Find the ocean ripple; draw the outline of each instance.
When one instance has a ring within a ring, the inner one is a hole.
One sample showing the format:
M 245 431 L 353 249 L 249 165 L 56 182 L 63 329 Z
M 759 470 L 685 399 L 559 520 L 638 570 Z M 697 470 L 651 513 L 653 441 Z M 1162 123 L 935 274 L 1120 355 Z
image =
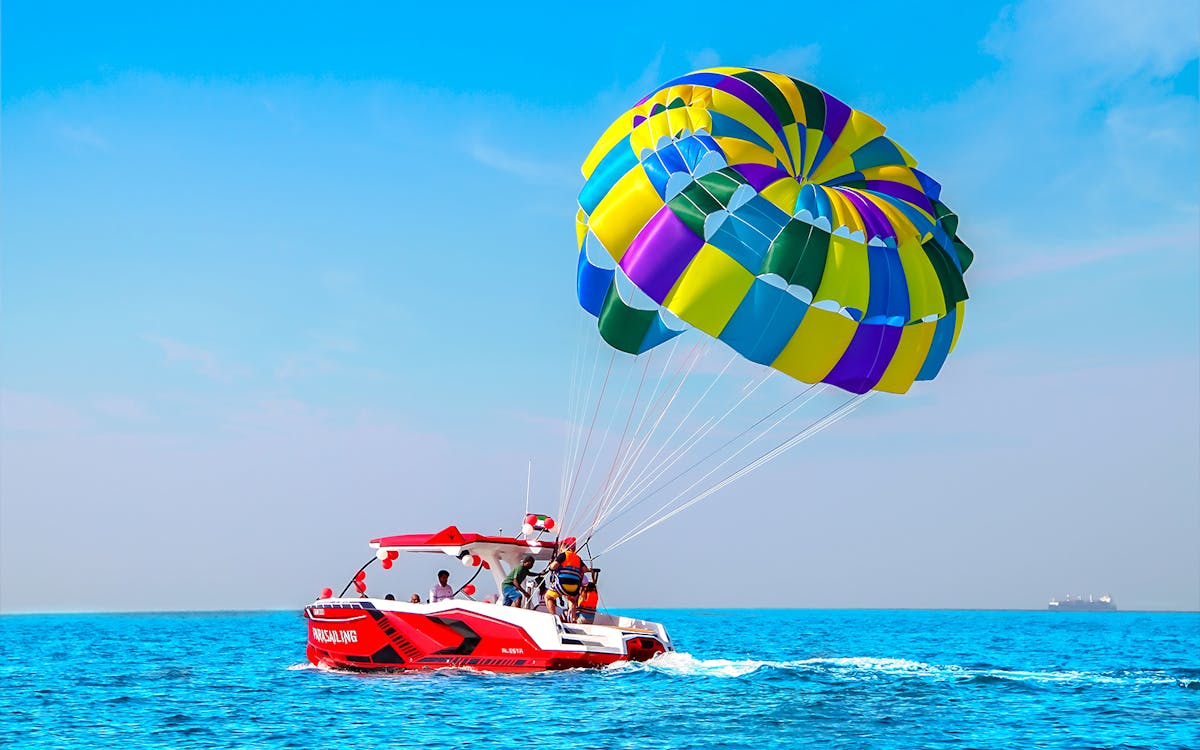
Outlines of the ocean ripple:
M 304 663 L 304 621 L 295 613 L 194 613 L 183 615 L 0 616 L 0 678 L 0 747 L 298 747 L 393 744 L 464 748 L 542 745 L 605 748 L 954 748 L 1200 747 L 1200 614 L 1111 614 L 1074 618 L 1056 613 L 797 611 L 662 611 L 630 613 L 665 622 L 679 650 L 642 663 L 590 670 L 512 675 L 460 670 L 382 675 L 346 674 Z

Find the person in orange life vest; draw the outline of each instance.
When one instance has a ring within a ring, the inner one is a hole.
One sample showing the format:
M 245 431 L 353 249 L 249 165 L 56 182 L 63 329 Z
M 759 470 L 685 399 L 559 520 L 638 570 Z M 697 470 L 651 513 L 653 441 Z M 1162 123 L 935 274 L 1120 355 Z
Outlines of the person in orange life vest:
M 590 624 L 594 623 L 595 618 L 598 605 L 598 594 L 596 584 L 590 582 L 585 585 L 583 590 L 578 599 L 578 604 L 576 610 L 575 622 L 583 624 Z
M 546 597 L 547 607 L 551 614 L 557 614 L 557 599 L 565 600 L 567 621 L 572 619 L 577 598 L 582 586 L 584 575 L 587 569 L 575 549 L 577 540 L 573 537 L 567 537 L 560 545 L 561 550 L 547 568 L 551 573 L 550 585 Z

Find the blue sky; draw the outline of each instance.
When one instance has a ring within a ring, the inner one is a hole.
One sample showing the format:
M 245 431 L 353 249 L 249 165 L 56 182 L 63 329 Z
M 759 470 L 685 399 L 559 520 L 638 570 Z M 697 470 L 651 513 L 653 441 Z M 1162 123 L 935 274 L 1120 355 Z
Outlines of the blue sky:
M 696 4 L 681 18 L 646 18 L 643 6 L 458 13 L 381 4 L 334 11 L 317 5 L 97 6 L 22 2 L 3 6 L 0 270 L 0 605 L 4 610 L 292 606 L 357 566 L 370 536 L 444 526 L 513 527 L 523 505 L 526 460 L 535 460 L 535 503 L 555 504 L 572 354 L 581 334 L 574 296 L 574 208 L 583 156 L 614 117 L 663 80 L 711 64 L 759 65 L 804 78 L 878 118 L 941 184 L 976 255 L 964 336 L 941 377 L 902 398 L 880 398 L 784 458 L 627 546 L 610 561 L 613 604 L 836 606 L 1039 606 L 1051 594 L 1111 591 L 1125 607 L 1200 608 L 1200 221 L 1198 68 L 1200 15 L 1188 2 L 1094 5 L 1079 3 L 868 5 L 853 14 Z M 794 533 L 740 552 L 788 585 L 747 585 L 747 570 L 723 558 L 660 554 L 726 530 L 734 503 Z M 638 579 L 649 566 L 705 586 L 665 587 Z

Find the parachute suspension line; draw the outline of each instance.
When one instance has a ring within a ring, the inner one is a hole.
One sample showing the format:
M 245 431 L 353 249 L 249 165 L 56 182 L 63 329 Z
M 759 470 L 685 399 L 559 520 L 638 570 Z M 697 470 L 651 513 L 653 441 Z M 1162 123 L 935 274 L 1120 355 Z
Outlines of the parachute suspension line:
M 590 508 L 590 502 L 582 502 L 582 498 L 586 497 L 597 467 L 605 454 L 605 450 L 613 430 L 613 425 L 625 402 L 625 396 L 632 380 L 633 368 L 625 368 L 622 385 L 612 407 L 607 409 L 608 415 L 607 425 L 602 431 L 599 445 L 591 454 L 588 470 L 583 482 L 575 485 L 579 492 L 580 503 L 578 507 L 570 507 L 574 497 L 574 492 L 568 499 L 568 509 L 563 515 L 563 522 L 559 529 L 564 530 L 572 529 L 572 523 L 579 517 L 586 514 L 587 509 Z M 613 349 L 610 361 L 609 375 L 616 360 L 617 350 Z M 579 460 L 589 458 L 586 444 Z M 597 405 L 598 410 L 603 402 L 604 396 L 603 391 Z
M 664 503 L 637 526 L 632 529 L 614 544 L 625 541 L 651 525 L 655 525 L 664 515 L 669 516 L 675 514 L 675 504 L 682 498 L 739 455 L 752 446 L 789 418 L 807 403 L 807 400 L 792 408 L 791 410 L 726 458 Z M 828 414 L 801 430 L 801 433 L 818 423 L 828 418 Z M 843 407 L 839 406 L 829 413 L 832 414 Z M 670 485 L 660 486 L 659 491 Z M 654 497 L 653 493 L 646 497 Z
M 623 457 L 626 437 L 643 388 L 653 353 L 652 349 L 647 355 L 633 400 L 630 405 L 621 436 L 618 442 L 608 473 L 593 499 L 596 509 L 597 518 L 604 505 L 605 495 L 612 481 L 617 466 Z M 596 521 L 595 517 L 589 529 L 594 528 Z
M 569 456 L 563 470 L 563 488 L 560 496 L 557 517 L 561 521 L 566 512 L 569 501 L 569 492 L 572 488 L 572 484 L 578 476 L 578 469 L 571 471 L 569 466 L 575 466 L 577 457 L 582 461 L 581 455 L 584 441 L 583 430 L 587 405 L 593 402 L 592 395 L 597 377 L 601 348 L 597 336 L 587 335 L 583 339 L 592 344 L 592 366 L 588 369 L 589 377 L 586 391 L 577 391 L 575 408 L 571 415 L 572 423 L 573 439 Z M 586 314 L 581 316 L 586 334 L 591 320 Z M 580 360 L 581 367 L 588 360 L 586 349 Z M 597 410 L 600 404 L 596 402 Z M 582 374 L 579 380 L 582 382 Z
M 716 419 L 711 419 L 700 426 L 669 459 L 664 465 L 654 470 L 643 483 L 637 486 L 627 494 L 625 500 L 626 510 L 636 504 L 636 500 L 639 494 L 643 494 L 646 488 L 652 485 L 696 447 L 731 414 L 738 410 L 741 404 L 751 397 L 773 374 L 774 370 L 768 370 L 764 376 L 737 401 Z M 655 493 L 664 489 L 667 484 L 644 496 L 652 497 Z
M 661 393 L 664 381 L 678 350 L 679 338 L 677 337 L 672 344 L 671 349 L 664 361 L 654 387 L 646 401 L 646 405 L 630 438 L 629 448 L 614 459 L 615 473 L 610 472 L 611 481 L 607 482 L 607 490 L 603 493 L 597 506 L 597 518 L 603 514 L 608 501 L 613 497 L 616 485 L 622 478 L 631 462 L 636 460 L 638 450 L 633 447 L 635 444 L 644 445 L 644 439 L 639 443 L 639 437 L 648 416 L 654 408 L 666 398 L 666 392 Z M 595 520 L 585 533 L 589 540 L 595 525 Z M 615 462 L 619 456 L 620 460 L 619 466 Z M 647 370 L 650 365 L 647 360 Z
M 757 427 L 788 407 L 799 401 L 784 418 L 777 421 L 728 458 L 727 461 L 763 437 L 814 399 L 825 389 L 824 384 L 810 384 L 807 388 L 760 418 L 737 434 L 668 480 L 662 483 L 655 489 L 645 493 L 638 499 L 632 499 L 619 513 L 615 513 L 606 523 L 614 521 L 625 513 L 661 492 L 748 434 Z
M 654 475 L 648 481 L 653 482 L 656 475 L 655 463 L 659 456 L 672 445 L 675 437 L 706 398 L 737 358 L 735 353 L 684 415 L 672 431 L 661 443 L 656 451 L 639 471 L 632 484 L 632 489 L 628 492 L 634 492 L 644 486 L 647 474 Z M 703 342 L 704 346 L 700 351 L 692 350 L 695 355 L 681 375 L 675 391 L 660 417 L 659 423 L 674 402 L 676 397 L 699 361 L 708 350 L 708 342 Z M 689 447 L 687 439 L 682 444 L 670 450 L 667 456 L 668 466 L 662 471 L 669 470 L 669 466 L 678 460 L 677 454 L 686 453 Z M 650 434 L 645 441 L 648 446 Z M 710 423 L 710 418 L 701 428 Z
M 670 389 L 670 396 L 665 391 L 654 405 L 661 404 L 661 408 L 654 410 L 657 415 L 649 430 L 642 436 L 636 451 L 631 451 L 629 457 L 624 466 L 625 478 L 629 476 L 641 455 L 648 445 L 650 439 L 656 431 L 673 404 L 680 391 L 703 354 L 707 352 L 708 348 L 706 344 L 702 347 L 702 342 L 697 342 L 685 359 L 687 366 L 676 371 L 677 378 L 674 388 Z M 652 412 L 649 403 L 646 411 L 635 435 L 639 434 L 647 416 Z M 668 368 L 664 367 L 664 377 Z
M 815 385 L 810 385 L 801 392 L 763 416 L 753 423 L 698 460 L 694 462 L 687 468 L 679 472 L 672 478 L 664 482 L 657 488 L 648 493 L 647 497 L 652 496 L 667 487 L 731 445 L 739 440 L 760 425 L 797 401 L 803 399 L 788 415 L 793 414 L 819 394 L 823 388 Z M 758 388 L 757 384 L 743 399 L 748 398 Z M 768 431 L 780 423 L 776 422 Z
M 757 458 L 753 461 L 711 487 L 663 515 L 638 527 L 615 542 L 597 555 L 605 553 L 629 541 L 683 511 L 707 497 L 748 474 L 798 444 L 831 426 L 850 414 L 865 402 L 875 392 L 869 391 L 852 398 L 803 430 Z
M 566 490 L 567 470 L 571 457 L 576 429 L 575 414 L 579 381 L 582 370 L 580 363 L 581 355 L 587 338 L 581 330 L 576 344 L 572 362 L 571 377 L 567 394 L 566 428 L 564 432 L 564 442 L 560 475 L 560 486 L 557 499 L 560 505 Z
M 671 506 L 719 470 L 772 431 L 776 427 L 790 418 L 811 399 L 805 399 L 787 413 L 722 461 L 701 477 L 665 503 L 643 523 L 647 523 L 662 516 L 663 514 L 674 515 L 674 511 Z M 824 417 L 814 421 L 799 431 L 801 433 L 827 418 L 831 414 L 841 408 L 840 405 Z
M 566 492 L 567 474 L 567 468 L 573 454 L 577 423 L 576 412 L 580 398 L 580 381 L 583 370 L 581 362 L 584 348 L 592 339 L 586 335 L 586 330 L 581 330 L 577 336 L 572 365 L 571 378 L 567 396 L 567 428 L 564 434 L 564 444 L 560 480 L 559 501 L 560 505 Z M 584 316 L 578 316 L 582 327 L 587 325 Z
M 609 378 L 616 355 L 616 350 L 613 350 L 601 389 L 599 398 L 595 401 L 595 407 L 583 447 L 578 456 L 578 462 L 574 470 L 560 517 L 564 515 L 569 508 L 583 460 L 586 455 L 588 446 L 590 443 L 597 416 L 606 391 Z
M 678 339 L 663 365 L 663 369 L 654 390 L 648 399 L 646 407 L 629 443 L 629 447 L 614 476 L 614 482 L 610 483 L 610 491 L 601 498 L 601 504 L 597 506 L 598 517 L 602 517 L 606 512 L 604 508 L 613 497 L 616 490 L 616 483 L 623 481 L 646 446 L 646 442 L 660 423 L 663 415 L 681 388 L 688 374 L 699 358 L 701 347 L 707 348 L 707 343 L 700 341 L 694 344 L 684 360 L 689 363 L 686 370 L 679 371 L 675 356 L 678 350 Z M 649 414 L 653 413 L 659 404 L 666 404 L 659 410 L 659 415 L 648 434 L 638 439 Z M 669 388 L 660 395 L 661 385 L 672 366 L 676 367 L 678 371 L 672 375 L 678 378 L 673 388 Z M 586 532 L 589 539 L 595 526 L 594 522 Z
M 690 363 L 687 371 L 679 372 L 676 356 L 678 349 L 678 338 L 664 363 L 660 375 L 626 449 L 600 505 L 597 510 L 597 519 L 602 518 L 607 512 L 607 507 L 617 495 L 619 489 L 635 466 L 649 439 L 661 422 L 663 416 L 682 386 L 687 374 L 698 359 L 697 352 L 701 345 L 698 340 L 684 360 Z M 662 386 L 673 366 L 677 369 L 672 378 L 678 378 L 673 388 L 669 386 L 664 390 Z M 644 435 L 642 431 L 650 414 L 658 414 L 652 426 Z M 595 527 L 596 519 L 587 531 L 589 538 Z
M 617 478 L 602 507 L 598 509 L 597 517 L 587 532 L 589 537 L 593 534 L 598 523 L 611 512 L 609 505 L 620 496 L 620 491 L 637 465 L 638 461 L 648 445 L 650 439 L 657 430 L 667 412 L 670 408 L 688 376 L 708 347 L 707 342 L 697 342 L 685 359 L 687 367 L 676 371 L 677 380 L 669 398 L 665 391 L 657 402 L 663 405 L 650 429 L 639 441 L 637 437 L 647 416 L 651 413 L 651 403 L 647 408 L 630 444 L 630 448 L 616 476 Z M 669 359 L 664 368 L 664 374 L 672 363 Z M 636 441 L 638 447 L 632 448 Z
M 664 360 L 661 371 L 636 427 L 633 434 L 634 441 L 640 435 L 647 418 L 652 411 L 667 398 L 666 393 L 661 389 L 677 353 L 679 339 L 676 337 L 670 352 Z M 622 470 L 628 462 L 628 457 L 632 455 L 632 451 L 628 451 L 626 459 L 622 461 Z

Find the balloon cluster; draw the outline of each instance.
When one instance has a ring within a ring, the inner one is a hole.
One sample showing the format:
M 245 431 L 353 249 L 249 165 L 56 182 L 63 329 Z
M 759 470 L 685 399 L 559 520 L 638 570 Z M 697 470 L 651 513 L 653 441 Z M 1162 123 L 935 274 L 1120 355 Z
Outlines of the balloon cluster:
M 522 531 L 526 536 L 530 535 L 535 531 L 548 531 L 553 529 L 555 525 L 554 519 L 550 516 L 538 514 L 528 514 L 524 520 Z
M 392 568 L 394 559 L 397 559 L 399 553 L 395 550 L 390 550 L 378 549 L 375 556 L 381 561 L 381 567 L 386 570 Z
M 482 566 L 485 569 L 490 570 L 490 564 L 478 555 L 473 554 L 468 551 L 465 551 L 458 556 L 464 566 L 469 567 L 478 567 Z

